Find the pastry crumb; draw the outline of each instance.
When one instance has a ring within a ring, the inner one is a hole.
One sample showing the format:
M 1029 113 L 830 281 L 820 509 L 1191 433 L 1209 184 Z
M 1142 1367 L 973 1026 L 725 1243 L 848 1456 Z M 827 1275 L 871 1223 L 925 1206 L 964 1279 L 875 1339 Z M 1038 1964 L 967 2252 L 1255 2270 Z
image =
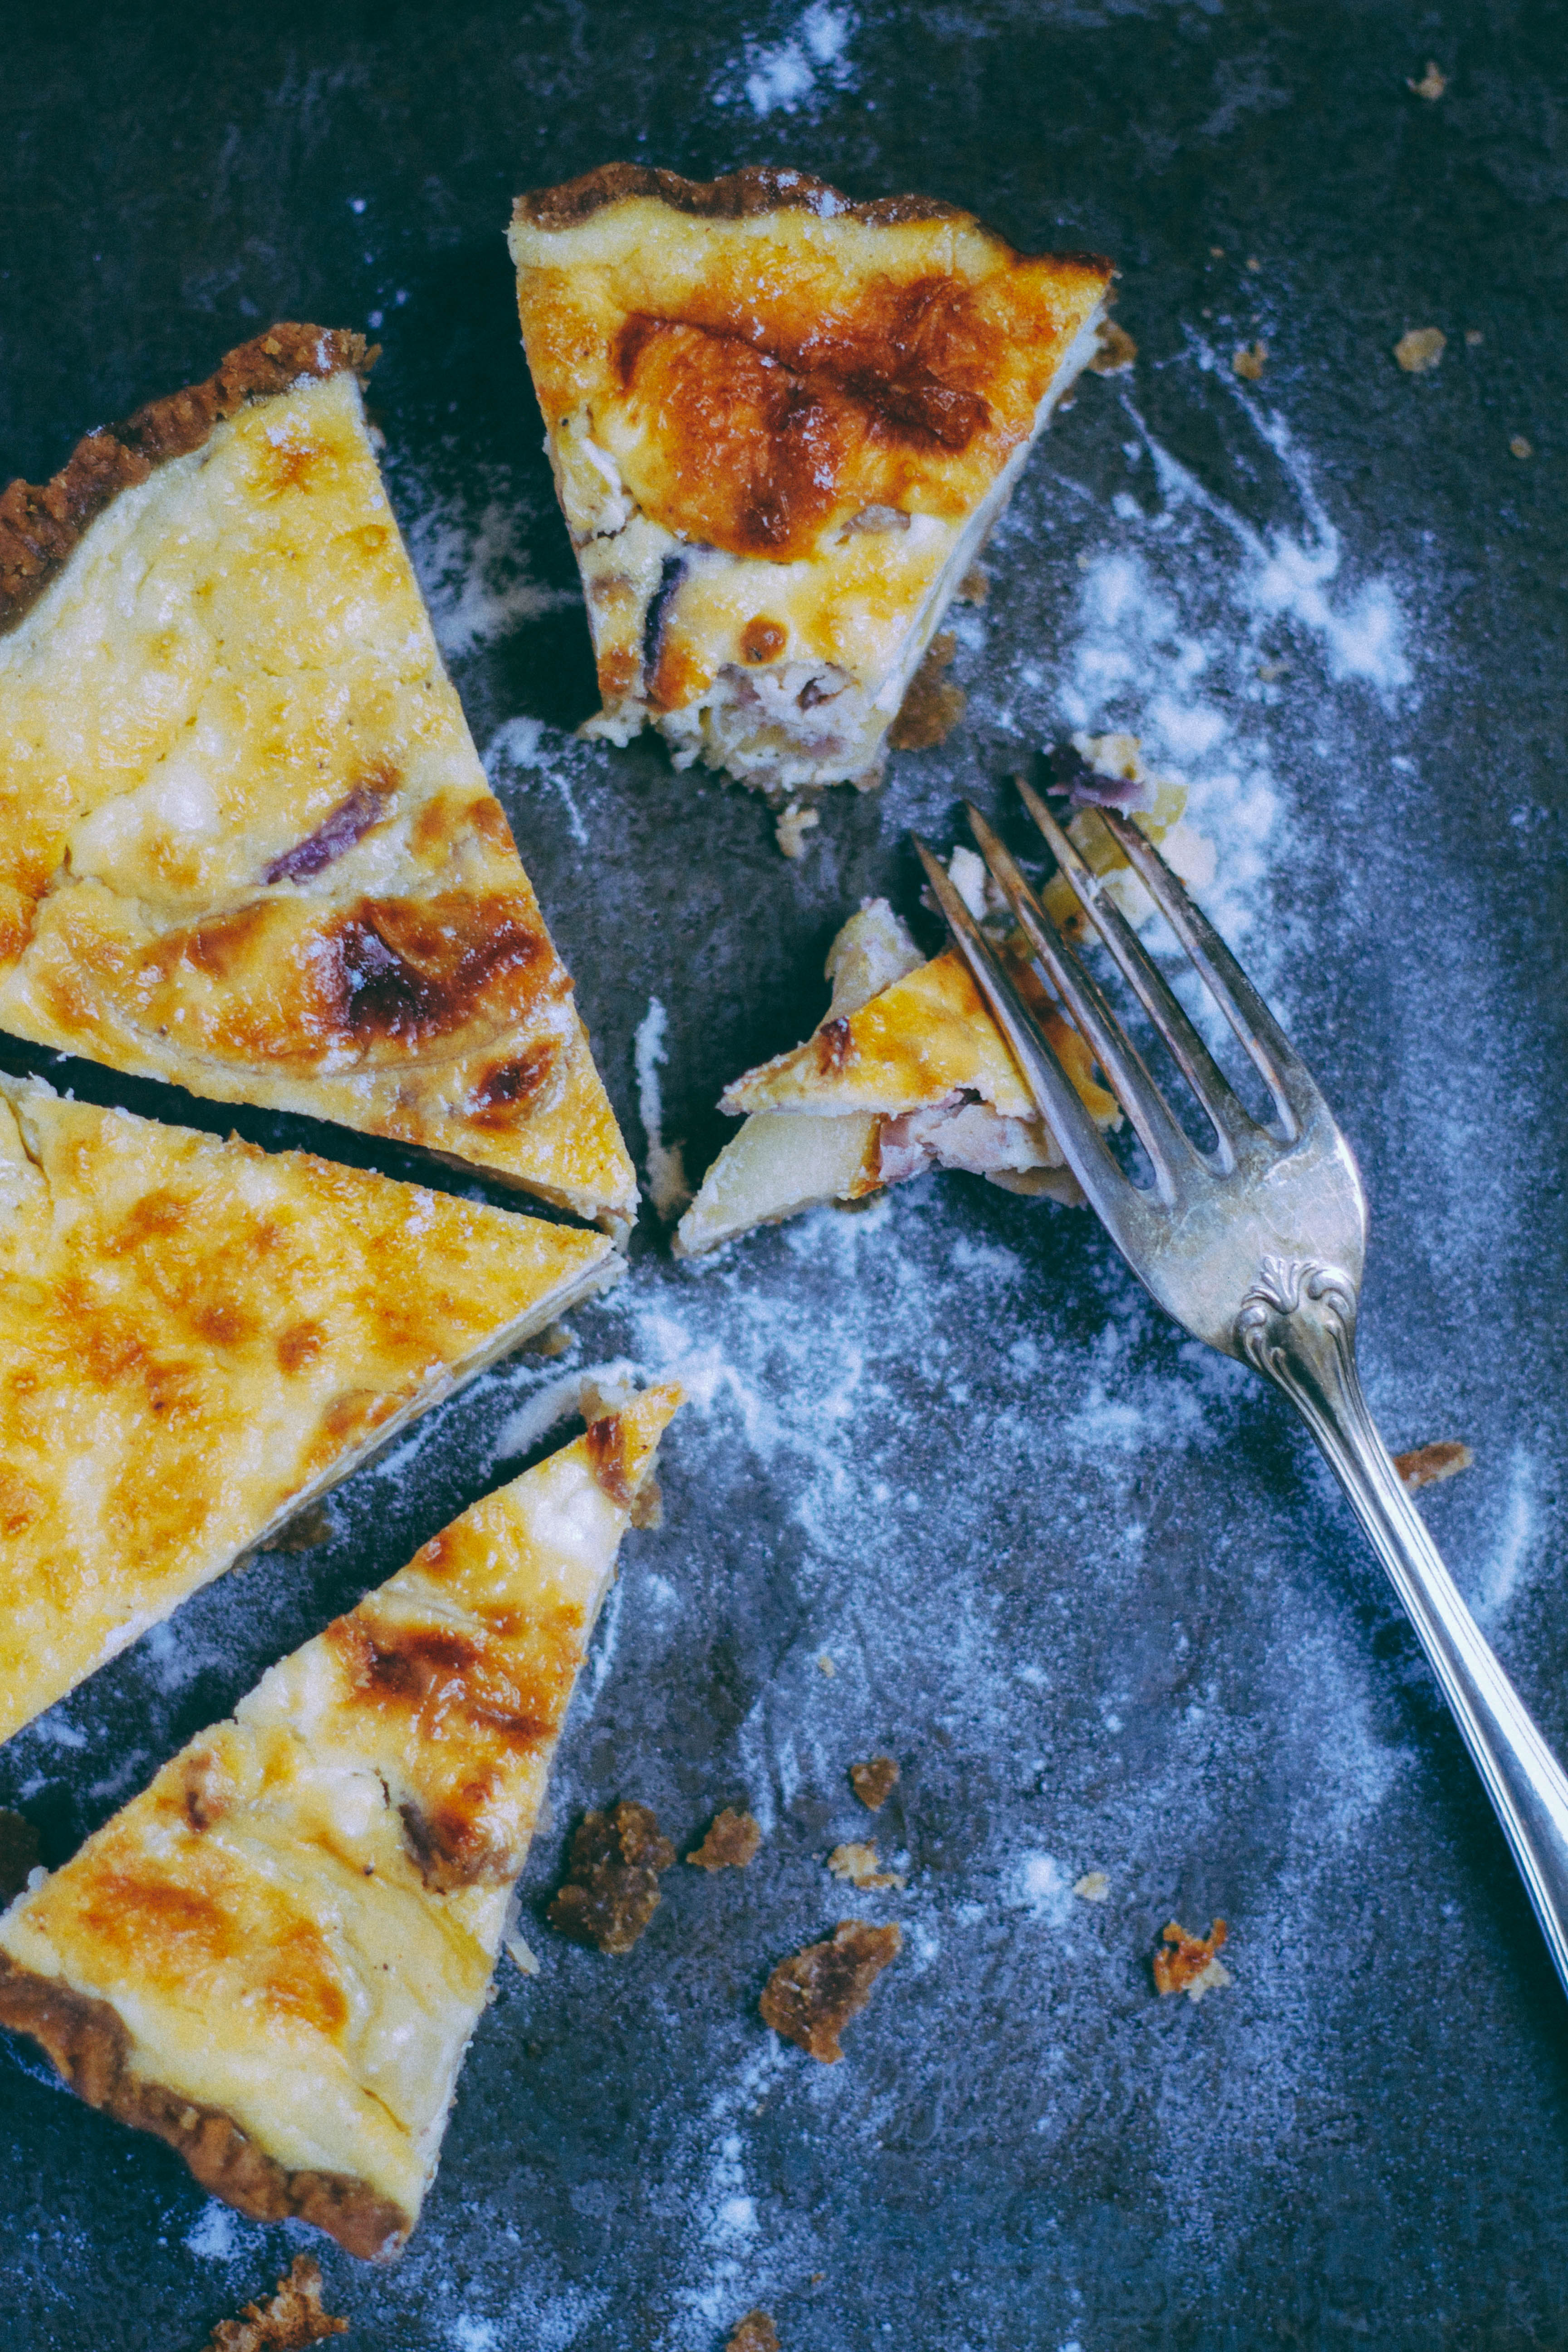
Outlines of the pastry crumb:
M 1102 375 L 1112 374 L 1131 368 L 1138 356 L 1138 346 L 1134 339 L 1121 326 L 1108 320 L 1100 326 L 1095 352 L 1088 364 L 1092 371 Z
M 1262 266 L 1260 260 L 1255 257 L 1248 257 L 1246 261 L 1245 266 L 1249 272 L 1259 272 Z
M 775 2325 L 770 2314 L 757 2306 L 744 2315 L 727 2341 L 725 2352 L 781 2352 L 781 2344 Z
M 749 1811 L 726 1808 L 718 1813 L 700 1844 L 686 1856 L 687 1863 L 710 1872 L 728 1867 L 745 1868 L 754 1857 L 763 1840 L 760 1826 Z
M 1261 380 L 1268 355 L 1268 346 L 1258 339 L 1247 346 L 1237 347 L 1233 352 L 1232 366 L 1236 374 L 1248 381 L 1255 382 Z
M 1216 1956 L 1226 1940 L 1227 1929 L 1224 1919 L 1215 1919 L 1207 1937 L 1191 1937 L 1173 1920 L 1163 1929 L 1162 1948 L 1154 1953 L 1152 1965 L 1157 1992 L 1162 1996 L 1184 1991 L 1194 2004 L 1211 1990 L 1228 1986 L 1234 1979 Z
M 857 1797 L 868 1811 L 875 1812 L 886 1802 L 900 1778 L 900 1769 L 897 1759 L 880 1754 L 862 1762 L 850 1764 L 848 1777 Z
M 819 1654 L 816 1662 L 820 1672 L 828 1678 L 833 1678 L 837 1673 L 836 1664 L 830 1654 L 825 1652 Z
M 527 1977 L 535 1977 L 541 1973 L 541 1962 L 521 1935 L 514 1929 L 503 1937 L 503 1948 L 521 1973 Z
M 989 575 L 979 562 L 972 565 L 963 577 L 955 593 L 957 601 L 974 605 L 984 605 L 988 599 L 990 583 Z
M 524 1343 L 521 1353 L 547 1360 L 553 1360 L 567 1352 L 573 1344 L 573 1335 L 563 1323 L 556 1321 L 550 1324 Z
M 847 1843 L 836 1847 L 827 1857 L 827 1867 L 834 1875 L 863 1891 L 904 1887 L 907 1882 L 903 1874 L 880 1870 L 877 1846 L 868 1843 Z
M 1475 1458 L 1469 1446 L 1460 1440 L 1436 1441 L 1394 1456 L 1394 1466 L 1407 1491 L 1414 1492 L 1426 1486 L 1447 1479 L 1472 1466 Z
M 879 1927 L 859 1920 L 840 1921 L 832 1937 L 805 1948 L 775 1967 L 760 1999 L 761 2014 L 771 2028 L 824 2063 L 837 2063 L 843 2055 L 838 2036 L 849 2021 L 865 2008 L 877 1978 L 901 1949 L 902 1935 L 897 1925 Z
M 1073 1885 L 1072 1894 L 1088 1902 L 1103 1905 L 1109 1898 L 1110 1880 L 1103 1871 L 1092 1870 L 1080 1876 Z
M 287 1521 L 259 1547 L 270 1552 L 297 1553 L 315 1549 L 331 1541 L 336 1533 L 335 1523 L 326 1502 L 317 1502 L 307 1507 Z
M 549 1924 L 569 1938 L 618 1957 L 630 1951 L 647 1928 L 660 1900 L 658 1874 L 675 1863 L 674 1846 L 660 1832 L 653 1811 L 638 1803 L 623 1800 L 607 1813 L 590 1810 L 573 1835 L 566 1878 L 546 1911 Z
M 1394 355 L 1399 367 L 1406 373 L 1419 373 L 1433 370 L 1440 363 L 1447 340 L 1443 331 L 1435 327 L 1408 330 L 1394 346 Z
M 1483 331 L 1473 328 L 1466 331 L 1464 339 L 1467 346 L 1474 348 L 1482 344 L 1484 341 Z
M 779 847 L 787 859 L 797 861 L 803 854 L 805 835 L 821 824 L 820 811 L 792 801 L 776 818 L 775 835 Z
M 1447 86 L 1447 77 L 1443 74 L 1436 61 L 1428 60 L 1424 74 L 1418 79 L 1407 78 L 1406 86 L 1413 93 L 1428 101 L 1435 101 L 1442 98 Z
M 0 1806 L 0 1908 L 6 1905 L 27 1885 L 32 1874 L 40 1864 L 39 1835 L 31 1822 L 19 1812 Z
M 968 698 L 963 689 L 942 676 L 956 656 L 957 640 L 951 631 L 941 631 L 933 638 L 905 694 L 900 709 L 888 730 L 887 741 L 893 750 L 916 751 L 936 748 L 944 742 L 965 711 Z
M 299 2254 L 268 2302 L 247 2304 L 239 2318 L 221 2322 L 213 2332 L 203 2352 L 292 2352 L 348 2330 L 348 2320 L 324 2313 L 321 2301 L 322 2281 L 318 2263 L 307 2254 Z
M 1533 446 L 1523 435 L 1516 435 L 1510 439 L 1510 450 L 1517 459 L 1527 460 L 1533 457 Z

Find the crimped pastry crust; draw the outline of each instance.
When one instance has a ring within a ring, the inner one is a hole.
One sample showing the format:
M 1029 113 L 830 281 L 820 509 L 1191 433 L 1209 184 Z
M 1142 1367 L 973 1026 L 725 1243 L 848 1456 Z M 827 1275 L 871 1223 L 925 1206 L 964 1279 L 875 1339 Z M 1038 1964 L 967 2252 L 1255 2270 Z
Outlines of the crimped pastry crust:
M 0 1916 L 0 2021 L 37 2039 L 80 2096 L 174 2146 L 211 2191 L 259 2219 L 305 2218 L 366 2260 L 395 2254 L 415 2223 L 437 2161 L 450 2100 L 505 1927 L 510 1887 L 529 1850 L 557 1738 L 620 1541 L 680 1391 L 649 1389 L 595 1422 L 593 1432 L 479 1503 L 431 1540 L 405 1570 L 271 1671 L 228 1719 L 199 1735 L 67 1863 Z
M 533 1192 L 584 1219 L 623 1227 L 636 1212 L 636 1182 L 563 968 L 445 670 L 376 464 L 353 368 L 366 356 L 359 338 L 281 327 L 227 361 L 215 378 L 92 443 L 86 488 L 66 473 L 44 493 L 25 492 L 26 545 L 53 573 L 16 572 L 35 601 L 0 644 L 0 1024 L 40 1043 L 221 1099 L 255 1101 L 411 1142 Z M 58 541 L 43 552 L 40 500 Z

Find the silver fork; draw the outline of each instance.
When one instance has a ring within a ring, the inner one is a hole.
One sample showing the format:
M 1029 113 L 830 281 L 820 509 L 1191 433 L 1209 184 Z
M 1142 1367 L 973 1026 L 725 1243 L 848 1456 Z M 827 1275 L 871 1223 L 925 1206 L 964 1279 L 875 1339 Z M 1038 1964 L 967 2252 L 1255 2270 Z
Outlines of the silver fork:
M 1242 970 L 1145 835 L 1114 810 L 1100 813 L 1263 1080 L 1275 1115 L 1262 1125 L 1248 1114 L 1131 926 L 1038 795 L 1020 778 L 1022 796 L 1084 913 L 1180 1067 L 1215 1134 L 1211 1149 L 1190 1140 L 1089 969 L 1047 911 L 983 814 L 966 803 L 977 843 L 1049 985 L 1092 1051 L 1146 1153 L 1153 1182 L 1142 1187 L 1125 1175 L 1084 1108 L 1027 1001 L 927 844 L 915 842 L 937 900 L 1074 1174 L 1136 1276 L 1173 1319 L 1217 1350 L 1249 1363 L 1297 1406 L 1341 1483 L 1413 1623 L 1505 1832 L 1563 1985 L 1568 1990 L 1568 1781 L 1467 1607 L 1399 1479 L 1363 1398 L 1353 1349 L 1363 1258 L 1367 1208 L 1355 1161 L 1316 1084 Z

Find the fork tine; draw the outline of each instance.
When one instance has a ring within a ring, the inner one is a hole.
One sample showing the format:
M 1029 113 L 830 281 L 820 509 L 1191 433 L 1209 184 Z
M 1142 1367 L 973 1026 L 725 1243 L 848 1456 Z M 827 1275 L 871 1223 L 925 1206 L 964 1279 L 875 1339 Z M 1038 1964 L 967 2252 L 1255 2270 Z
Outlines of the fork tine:
M 1226 1171 L 1235 1164 L 1235 1144 L 1254 1124 L 1163 976 L 1116 903 L 1041 797 L 1022 775 L 1014 780 L 1028 812 L 1054 854 L 1060 872 L 1184 1073 L 1197 1101 L 1215 1129 L 1218 1159 Z
M 1133 1125 L 1152 1163 L 1161 1197 L 1168 1202 L 1173 1198 L 1176 1175 L 1196 1163 L 1196 1155 L 1098 985 L 1036 898 L 1008 850 L 973 803 L 964 803 L 985 862 L 1005 895 L 1021 929 Z
M 1310 1073 L 1243 970 L 1149 838 L 1118 811 L 1102 808 L 1100 814 L 1170 926 L 1266 1084 L 1279 1111 L 1286 1140 L 1293 1142 L 1321 1100 Z
M 911 836 L 936 899 L 979 987 L 1011 1048 L 1039 1109 L 1089 1202 L 1124 1253 L 1132 1254 L 1146 1239 L 1148 1212 L 1142 1197 L 1114 1160 L 1026 1001 L 974 920 L 950 877 L 925 841 L 917 834 Z

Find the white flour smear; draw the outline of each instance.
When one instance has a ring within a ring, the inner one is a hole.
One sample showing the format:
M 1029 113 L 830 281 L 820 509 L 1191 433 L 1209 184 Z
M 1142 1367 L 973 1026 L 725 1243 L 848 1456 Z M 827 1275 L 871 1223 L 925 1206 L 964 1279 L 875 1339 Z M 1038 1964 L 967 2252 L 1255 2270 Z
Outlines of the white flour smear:
M 777 113 L 795 114 L 835 93 L 855 89 L 857 77 L 847 52 L 858 20 L 853 9 L 831 5 L 831 0 L 815 0 L 795 17 L 787 33 L 774 41 L 747 40 L 741 59 L 725 71 L 712 91 L 713 102 L 721 107 L 746 106 L 759 121 Z
M 666 1039 L 668 1020 L 665 1005 L 656 997 L 651 999 L 635 1036 L 635 1065 L 638 1092 L 638 1110 L 647 1140 L 647 1173 L 648 1194 L 657 1213 L 666 1224 L 673 1222 L 691 1199 L 691 1188 L 687 1181 L 680 1144 L 666 1145 L 662 1133 L 663 1113 L 659 1070 L 667 1057 Z
M 452 661 L 547 613 L 576 605 L 578 591 L 543 586 L 531 577 L 528 545 L 537 520 L 504 469 L 497 468 L 486 499 L 476 513 L 468 502 L 450 501 L 416 490 L 410 503 L 416 517 L 406 530 L 410 553 L 443 656 Z

